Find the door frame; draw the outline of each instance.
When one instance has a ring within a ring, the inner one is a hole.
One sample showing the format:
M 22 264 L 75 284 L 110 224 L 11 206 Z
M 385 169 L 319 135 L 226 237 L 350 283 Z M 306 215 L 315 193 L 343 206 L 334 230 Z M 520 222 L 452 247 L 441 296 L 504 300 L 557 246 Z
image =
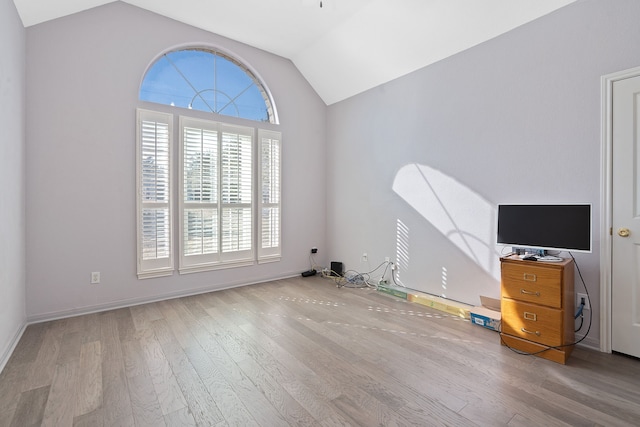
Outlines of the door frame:
M 613 114 L 612 110 L 613 94 L 613 85 L 617 81 L 640 76 L 640 67 L 633 68 L 601 76 L 601 118 L 602 122 L 601 133 L 601 207 L 600 230 L 600 270 L 601 274 L 600 289 L 600 352 L 612 353 L 611 337 L 612 333 L 612 238 L 612 214 L 613 206 L 612 193 L 613 189 L 612 184 L 612 126 Z

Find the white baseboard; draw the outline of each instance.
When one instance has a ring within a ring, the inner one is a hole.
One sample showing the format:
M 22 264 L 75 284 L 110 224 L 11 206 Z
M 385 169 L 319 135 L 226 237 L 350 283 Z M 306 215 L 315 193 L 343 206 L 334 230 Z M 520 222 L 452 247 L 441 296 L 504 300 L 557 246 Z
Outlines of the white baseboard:
M 0 358 L 0 374 L 3 370 L 21 338 L 28 325 L 29 324 L 25 322 L 19 327 L 14 336 L 7 346 L 4 350 Z
M 28 325 L 38 323 L 100 312 L 155 302 L 172 299 L 195 295 L 222 290 L 286 279 L 299 276 L 300 272 L 296 272 L 273 278 L 251 282 L 240 282 L 228 285 L 218 288 L 210 286 L 187 291 L 169 293 L 150 297 L 129 299 L 68 310 L 46 313 L 27 317 L 27 321 L 19 329 L 5 350 L 0 359 L 0 374 L 5 366 Z M 587 338 L 577 345 L 597 351 L 601 351 L 597 340 L 591 338 Z M 582 337 L 575 337 L 578 339 Z
M 601 352 L 600 346 L 600 342 L 590 337 L 587 337 L 577 345 L 577 346 Z M 576 341 L 580 340 L 583 336 L 576 336 Z
M 294 272 L 265 280 L 261 280 L 253 282 L 245 282 L 243 281 L 218 288 L 210 286 L 188 291 L 176 292 L 149 297 L 128 299 L 73 309 L 28 316 L 25 321 L 18 329 L 13 338 L 1 354 L 0 361 L 0 374 L 14 351 L 24 332 L 29 325 L 38 323 L 100 312 L 160 301 L 206 293 L 221 290 L 285 279 L 298 276 L 299 272 Z
M 201 288 L 156 295 L 148 297 L 127 299 L 123 300 L 71 309 L 29 316 L 27 318 L 27 325 L 66 318 L 123 308 L 166 300 L 201 294 L 216 291 L 251 285 L 290 278 L 299 276 L 299 272 L 287 274 L 273 278 L 251 282 L 240 281 L 236 283 L 228 284 L 222 287 L 209 286 Z

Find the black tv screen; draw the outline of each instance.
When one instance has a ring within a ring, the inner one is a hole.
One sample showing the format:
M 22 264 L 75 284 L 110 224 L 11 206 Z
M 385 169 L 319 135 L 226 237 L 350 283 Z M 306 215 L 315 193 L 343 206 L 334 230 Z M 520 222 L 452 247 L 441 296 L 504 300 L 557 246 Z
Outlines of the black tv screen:
M 583 252 L 591 252 L 591 204 L 539 205 L 508 204 L 499 204 L 498 209 L 497 234 L 497 243 L 501 245 L 528 248 L 551 250 Z

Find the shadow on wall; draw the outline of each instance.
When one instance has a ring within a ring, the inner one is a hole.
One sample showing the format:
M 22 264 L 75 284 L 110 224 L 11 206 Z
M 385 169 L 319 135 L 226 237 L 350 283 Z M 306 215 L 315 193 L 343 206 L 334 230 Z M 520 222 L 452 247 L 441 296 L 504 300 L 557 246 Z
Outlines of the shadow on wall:
M 494 204 L 484 199 L 476 193 L 453 178 L 428 166 L 416 164 L 409 164 L 402 167 L 396 175 L 392 187 L 395 192 L 468 257 L 491 276 L 500 281 L 499 265 L 496 261 L 500 255 L 500 248 L 495 244 L 497 210 Z M 399 254 L 408 259 L 407 247 L 403 247 Z M 398 227 L 398 233 L 404 228 L 400 220 Z M 406 238 L 399 235 L 398 242 L 405 242 Z M 398 257 L 399 266 L 402 270 L 402 257 Z

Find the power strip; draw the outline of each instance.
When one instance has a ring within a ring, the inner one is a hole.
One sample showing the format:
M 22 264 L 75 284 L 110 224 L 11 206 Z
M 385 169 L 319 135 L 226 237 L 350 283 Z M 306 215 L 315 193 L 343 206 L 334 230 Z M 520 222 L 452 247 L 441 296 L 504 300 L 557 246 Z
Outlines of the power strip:
M 310 269 L 312 270 L 308 270 L 301 273 L 302 277 L 308 277 L 316 275 L 317 271 L 314 269 Z

